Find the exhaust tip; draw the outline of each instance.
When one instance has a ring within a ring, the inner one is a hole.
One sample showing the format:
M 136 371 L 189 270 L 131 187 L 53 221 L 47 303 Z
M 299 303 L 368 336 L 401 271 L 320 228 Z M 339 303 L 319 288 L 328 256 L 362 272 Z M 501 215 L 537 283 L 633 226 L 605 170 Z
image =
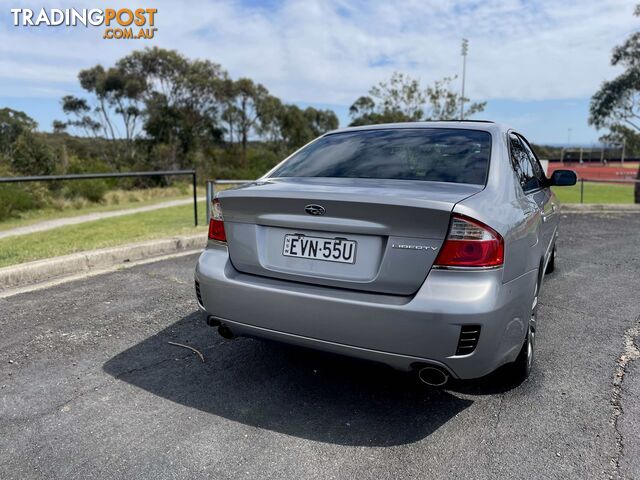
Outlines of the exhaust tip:
M 421 368 L 418 372 L 418 377 L 420 381 L 427 385 L 434 387 L 439 387 L 443 386 L 448 382 L 449 378 L 449 374 L 445 371 L 438 367 L 428 366 Z
M 207 315 L 206 321 L 207 325 L 213 327 L 220 326 L 221 324 L 220 319 L 219 321 L 216 317 L 209 315 L 208 317 Z
M 226 339 L 233 339 L 235 336 L 231 330 L 227 325 L 223 324 L 222 324 L 218 327 L 218 331 L 219 335 Z

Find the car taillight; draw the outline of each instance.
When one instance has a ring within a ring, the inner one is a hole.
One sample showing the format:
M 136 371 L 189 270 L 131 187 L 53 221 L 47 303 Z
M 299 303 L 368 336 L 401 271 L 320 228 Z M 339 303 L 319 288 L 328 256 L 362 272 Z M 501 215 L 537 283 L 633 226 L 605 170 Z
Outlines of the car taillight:
M 216 241 L 226 242 L 226 235 L 224 225 L 224 221 L 221 207 L 220 202 L 217 198 L 212 201 L 211 210 L 211 216 L 209 225 L 208 238 Z
M 453 214 L 447 238 L 442 246 L 434 265 L 442 267 L 494 267 L 502 265 L 504 260 L 504 240 L 496 231 L 476 220 L 457 214 Z

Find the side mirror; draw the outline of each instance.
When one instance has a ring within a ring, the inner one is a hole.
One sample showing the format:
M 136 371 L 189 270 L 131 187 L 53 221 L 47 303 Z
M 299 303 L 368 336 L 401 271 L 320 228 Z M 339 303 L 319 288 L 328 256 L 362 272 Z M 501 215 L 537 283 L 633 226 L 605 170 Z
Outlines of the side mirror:
M 571 170 L 564 170 L 560 169 L 554 171 L 549 181 L 549 186 L 571 186 L 577 184 L 577 176 L 575 172 Z

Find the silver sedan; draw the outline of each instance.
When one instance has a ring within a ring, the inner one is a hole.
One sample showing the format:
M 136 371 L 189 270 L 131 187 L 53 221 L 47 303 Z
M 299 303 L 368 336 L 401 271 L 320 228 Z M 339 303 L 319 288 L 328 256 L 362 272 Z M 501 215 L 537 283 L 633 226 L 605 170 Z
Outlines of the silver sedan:
M 516 380 L 525 380 L 532 368 L 535 344 L 537 299 L 545 273 L 554 270 L 560 206 L 550 186 L 575 185 L 576 177 L 573 171 L 558 170 L 548 179 L 528 141 L 515 130 L 492 122 L 455 121 L 380 125 L 342 129 L 323 135 L 290 156 L 259 180 L 221 193 L 213 200 L 208 244 L 198 261 L 195 276 L 198 304 L 223 337 L 239 335 L 270 339 L 381 362 L 402 370 L 415 370 L 426 384 L 443 385 L 450 377 L 464 379 L 481 377 L 504 365 Z

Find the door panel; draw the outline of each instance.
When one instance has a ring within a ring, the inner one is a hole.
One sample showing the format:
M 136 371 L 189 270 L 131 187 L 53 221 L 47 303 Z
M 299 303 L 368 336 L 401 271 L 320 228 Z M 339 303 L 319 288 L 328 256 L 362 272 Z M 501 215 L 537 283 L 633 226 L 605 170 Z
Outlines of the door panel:
M 552 193 L 547 185 L 547 179 L 540 163 L 529 143 L 522 135 L 517 135 L 520 140 L 524 151 L 531 166 L 532 172 L 539 186 L 538 190 L 532 192 L 533 196 L 541 214 L 542 221 L 540 226 L 542 243 L 541 254 L 546 256 L 549 252 L 550 243 L 552 242 L 555 229 L 555 225 L 557 221 L 554 217 L 556 208 L 552 200 Z

